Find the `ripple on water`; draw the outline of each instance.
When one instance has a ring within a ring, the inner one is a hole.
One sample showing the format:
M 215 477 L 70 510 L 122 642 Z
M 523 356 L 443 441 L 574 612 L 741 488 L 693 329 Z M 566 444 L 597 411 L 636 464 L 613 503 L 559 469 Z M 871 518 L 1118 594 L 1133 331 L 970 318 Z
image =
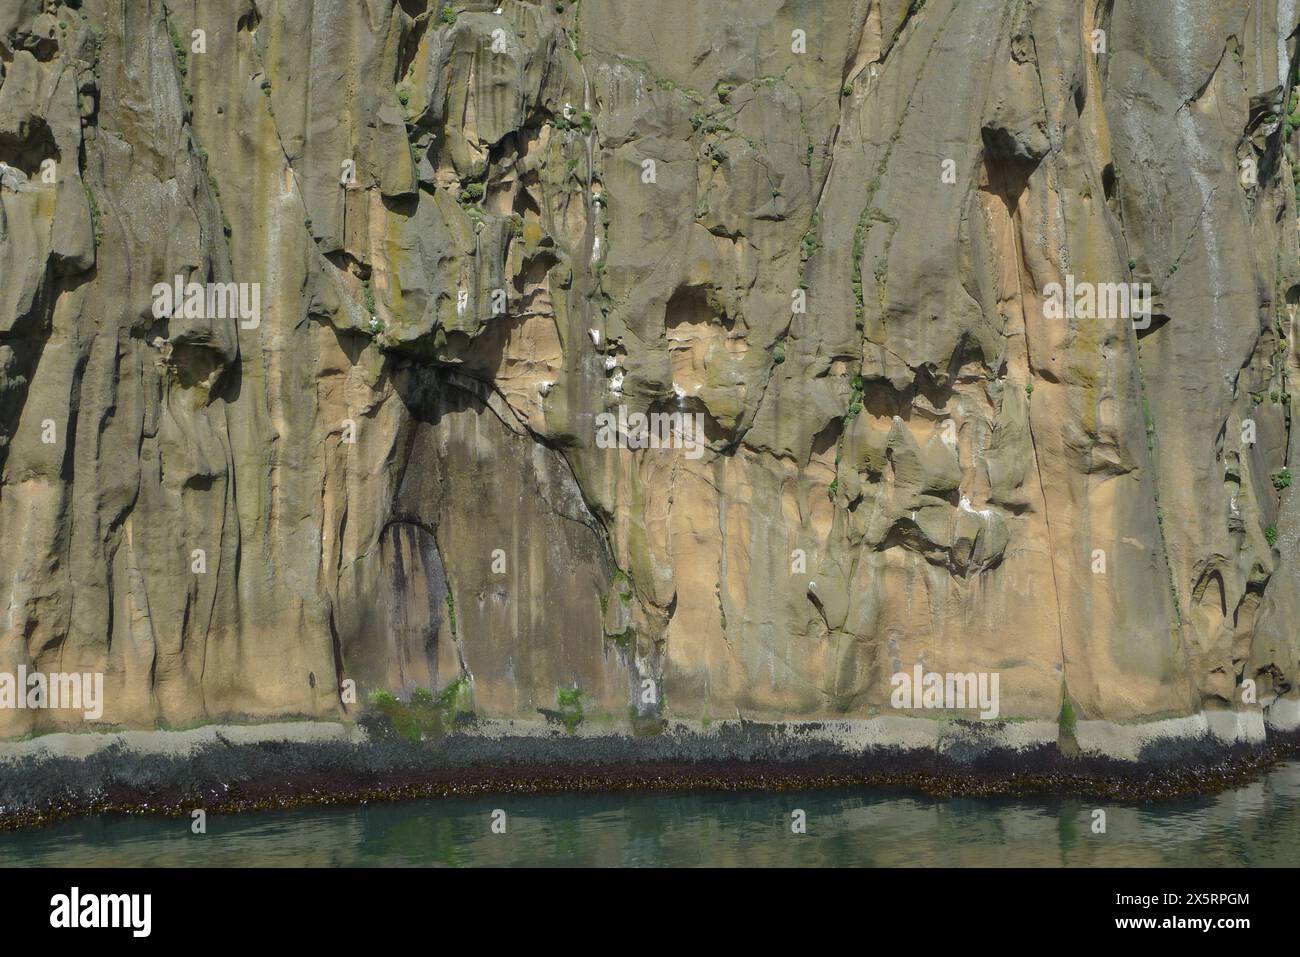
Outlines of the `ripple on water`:
M 0 836 L 0 866 L 473 866 L 477 865 L 742 866 L 1294 866 L 1300 863 L 1300 761 L 1280 764 L 1261 780 L 1217 795 L 1161 802 L 1109 803 L 1067 798 L 928 798 L 879 791 L 580 793 L 414 801 L 404 803 L 209 817 L 207 834 L 192 835 L 189 818 L 129 817 L 75 820 Z M 492 811 L 507 810 L 507 834 L 491 834 Z M 804 835 L 791 833 L 791 813 L 803 809 L 809 826 Z M 1106 834 L 1092 833 L 1093 811 L 1106 810 Z

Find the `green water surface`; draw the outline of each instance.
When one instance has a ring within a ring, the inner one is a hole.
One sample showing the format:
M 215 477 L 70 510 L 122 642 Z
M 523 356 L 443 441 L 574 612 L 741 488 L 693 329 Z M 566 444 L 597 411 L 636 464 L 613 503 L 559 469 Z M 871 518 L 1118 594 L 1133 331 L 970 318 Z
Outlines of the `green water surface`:
M 518 795 L 208 817 L 206 834 L 192 834 L 189 820 L 150 817 L 82 819 L 34 830 L 0 834 L 0 866 L 703 866 L 1300 866 L 1300 762 L 1288 762 L 1254 783 L 1219 795 L 1150 803 L 1110 803 L 1067 798 L 1019 799 L 936 799 L 901 792 L 837 790 L 794 792 Z M 792 832 L 793 811 L 805 811 L 807 834 Z M 1106 833 L 1093 833 L 1094 809 L 1106 811 Z M 505 811 L 505 834 L 493 833 L 494 810 Z

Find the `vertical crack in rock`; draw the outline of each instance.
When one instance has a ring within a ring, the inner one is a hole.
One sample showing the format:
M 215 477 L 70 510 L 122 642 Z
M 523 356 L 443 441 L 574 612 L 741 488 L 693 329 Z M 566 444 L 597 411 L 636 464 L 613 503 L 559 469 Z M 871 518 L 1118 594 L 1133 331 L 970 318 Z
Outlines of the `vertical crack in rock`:
M 1300 521 L 1290 414 L 1300 280 L 1297 5 L 1251 0 L 1192 4 L 1177 18 L 1149 4 L 1061 0 L 839 0 L 818 4 L 603 0 L 479 3 L 211 0 L 201 3 L 17 0 L 0 9 L 0 548 L 0 668 L 102 672 L 107 728 L 286 718 L 355 719 L 392 694 L 461 716 L 538 722 L 558 733 L 657 734 L 673 722 L 800 722 L 928 715 L 895 701 L 893 677 L 914 670 L 999 676 L 999 721 L 1040 741 L 1106 751 L 1129 724 L 1256 741 L 1300 723 Z M 0 736 L 87 727 L 75 712 L 0 708 Z M 943 736 L 972 710 L 944 707 Z

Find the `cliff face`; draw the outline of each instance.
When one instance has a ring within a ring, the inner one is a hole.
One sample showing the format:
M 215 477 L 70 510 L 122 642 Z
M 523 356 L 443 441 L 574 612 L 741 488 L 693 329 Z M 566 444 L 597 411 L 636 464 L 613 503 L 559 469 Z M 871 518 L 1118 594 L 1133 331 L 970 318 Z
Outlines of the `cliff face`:
M 999 674 L 1002 718 L 1138 721 L 1235 710 L 1244 726 L 1294 711 L 1300 662 L 1300 519 L 1290 398 L 1300 271 L 1295 200 L 1297 4 L 1289 0 L 658 0 L 431 4 L 425 0 L 5 0 L 0 6 L 0 626 L 0 671 L 103 671 L 105 723 L 147 727 L 240 717 L 356 715 L 339 690 L 457 689 L 479 716 L 533 718 L 579 699 L 584 718 L 816 720 L 890 714 L 891 674 L 914 669 Z M 599 415 L 698 412 L 708 448 L 601 448 Z M 1053 318 L 1052 285 L 1151 284 L 1149 318 L 1081 305 Z M 68 712 L 0 709 L 0 735 L 78 723 Z M 234 283 L 235 297 L 158 306 L 179 275 L 182 283 Z

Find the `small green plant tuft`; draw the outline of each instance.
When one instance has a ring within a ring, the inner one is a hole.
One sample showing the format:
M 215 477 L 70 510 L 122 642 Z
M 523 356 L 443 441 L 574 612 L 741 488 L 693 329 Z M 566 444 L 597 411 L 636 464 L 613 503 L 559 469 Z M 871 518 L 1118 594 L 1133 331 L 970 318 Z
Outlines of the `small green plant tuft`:
M 571 689 L 559 689 L 556 694 L 558 711 L 566 729 L 566 734 L 573 735 L 584 719 L 584 715 L 581 691 L 575 687 Z
M 860 413 L 864 406 L 864 396 L 865 382 L 861 374 L 855 374 L 851 379 L 852 392 L 849 404 L 843 420 L 846 424 L 851 421 Z
M 485 190 L 482 183 L 475 182 L 471 182 L 461 189 L 458 198 L 458 202 L 463 206 L 475 204 L 484 196 Z
M 417 688 L 412 691 L 407 703 L 388 691 L 377 691 L 370 694 L 368 700 L 371 707 L 385 718 L 392 732 L 415 744 L 439 738 L 454 724 L 457 715 L 470 712 L 469 682 L 462 676 L 451 682 L 436 697 L 429 689 Z

